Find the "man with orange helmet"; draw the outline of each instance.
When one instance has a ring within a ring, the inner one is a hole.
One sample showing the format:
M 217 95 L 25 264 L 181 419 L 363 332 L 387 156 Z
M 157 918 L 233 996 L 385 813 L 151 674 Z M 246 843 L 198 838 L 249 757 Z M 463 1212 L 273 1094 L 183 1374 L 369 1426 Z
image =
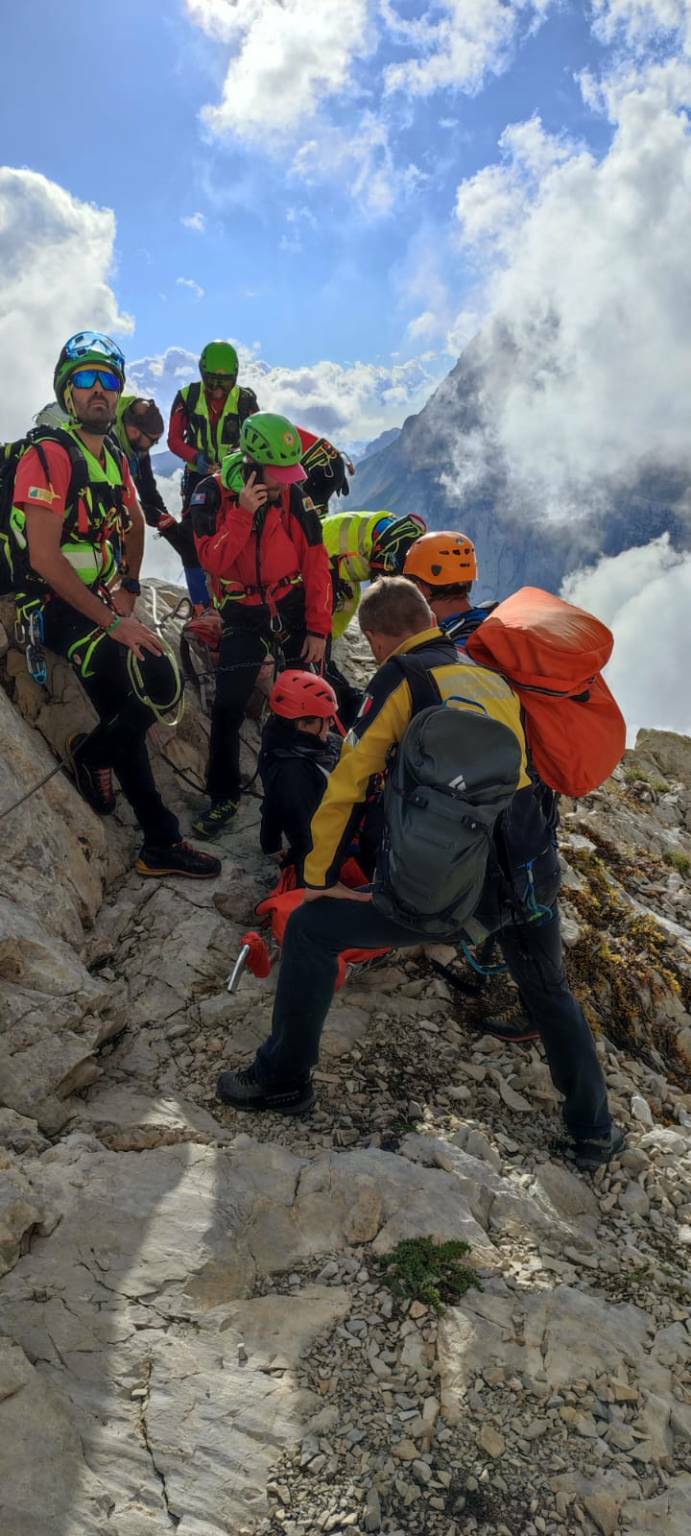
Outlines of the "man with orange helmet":
M 417 585 L 431 608 L 440 627 L 453 638 L 459 647 L 464 648 L 468 638 L 480 625 L 497 604 L 492 602 L 473 607 L 470 598 L 471 589 L 479 574 L 475 546 L 467 535 L 455 532 L 428 532 L 417 540 L 409 549 L 402 573 Z
M 259 767 L 264 792 L 260 838 L 262 851 L 279 859 L 284 868 L 294 866 L 297 884 L 302 882 L 304 860 L 311 847 L 310 823 L 324 793 L 330 772 L 339 757 L 340 743 L 328 732 L 338 709 L 335 691 L 326 680 L 309 671 L 288 669 L 279 674 L 269 698 L 270 717 L 263 731 Z M 289 844 L 284 852 L 283 838 Z

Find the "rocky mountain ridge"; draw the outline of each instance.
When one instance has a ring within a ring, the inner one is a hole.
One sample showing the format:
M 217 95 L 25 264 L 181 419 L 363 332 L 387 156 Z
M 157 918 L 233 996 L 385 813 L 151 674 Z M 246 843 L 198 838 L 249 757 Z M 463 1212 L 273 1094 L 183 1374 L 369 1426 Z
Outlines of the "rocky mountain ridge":
M 236 1115 L 213 1100 L 218 1066 L 252 1050 L 267 1028 L 274 982 L 245 977 L 232 998 L 224 980 L 274 871 L 257 850 L 258 800 L 246 798 L 236 830 L 222 841 L 223 875 L 211 885 L 142 881 L 129 871 L 136 833 L 126 816 L 99 821 L 60 774 L 2 821 L 5 855 L 0 871 L 0 1182 L 0 1525 L 15 1536 L 316 1536 L 316 1532 L 507 1536 L 686 1536 L 691 1493 L 688 1257 L 691 1246 L 690 940 L 691 741 L 647 731 L 602 791 L 563 809 L 564 925 L 572 980 L 596 1029 L 615 1113 L 630 1133 L 623 1157 L 591 1179 L 577 1177 L 554 1151 L 556 1100 L 539 1050 L 503 1047 L 478 1028 L 483 1012 L 516 1009 L 516 994 L 500 979 L 475 998 L 459 993 L 433 965 L 455 961 L 451 948 L 399 956 L 350 979 L 327 1024 L 316 1112 L 306 1122 Z M 49 693 L 33 684 L 2 616 L 0 815 L 45 774 L 89 709 L 64 663 L 52 664 Z M 470 1288 L 438 1316 L 430 1302 L 392 1295 L 382 1263 L 405 1241 L 467 1241 Z M 156 731 L 157 773 L 189 825 L 208 725 L 192 703 L 177 734 Z M 159 585 L 159 610 L 169 612 L 180 594 Z M 350 665 L 367 665 L 360 646 L 347 636 Z M 247 769 L 257 741 L 247 726 Z
M 497 415 L 514 378 L 515 360 L 508 340 L 500 384 L 496 376 L 497 358 L 492 358 L 493 377 L 490 385 L 484 337 L 479 336 L 470 344 L 418 414 L 408 417 L 394 440 L 360 462 L 354 490 L 359 506 L 399 513 L 422 512 L 431 528 L 460 527 L 477 543 L 480 560 L 478 599 L 501 598 L 527 583 L 557 592 L 566 576 L 603 555 L 614 555 L 668 533 L 675 548 L 691 546 L 691 491 L 688 465 L 674 470 L 654 463 L 633 462 L 627 474 L 611 480 L 604 475 L 579 487 L 564 504 L 548 506 L 539 463 L 530 486 L 518 478 L 501 445 Z

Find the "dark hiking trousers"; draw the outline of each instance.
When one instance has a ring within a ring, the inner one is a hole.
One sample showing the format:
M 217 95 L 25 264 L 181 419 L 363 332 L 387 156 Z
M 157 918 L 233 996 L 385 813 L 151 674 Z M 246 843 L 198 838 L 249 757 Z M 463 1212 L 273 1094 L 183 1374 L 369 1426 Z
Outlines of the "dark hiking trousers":
M 364 692 L 352 684 L 344 675 L 333 660 L 331 653 L 331 641 L 327 646 L 327 657 L 325 671 L 326 679 L 335 690 L 338 702 L 339 719 L 346 730 L 350 729 L 356 719 L 362 704 Z
M 259 1075 L 264 1081 L 301 1079 L 318 1062 L 320 1035 L 333 997 L 339 951 L 349 948 L 410 947 L 421 943 L 421 935 L 403 927 L 376 910 L 372 904 L 334 898 L 325 898 L 302 905 L 291 917 L 285 932 L 270 1038 L 259 1049 L 256 1060 Z M 564 970 L 559 918 L 556 907 L 549 921 L 504 928 L 497 934 L 510 974 L 518 987 L 525 1010 L 541 1035 L 554 1085 L 564 1097 L 564 1120 L 573 1137 L 607 1136 L 611 1123 L 603 1074 L 585 1016 L 569 989 Z
M 255 608 L 256 619 L 231 619 L 227 621 L 222 637 L 212 713 L 207 780 L 207 790 L 212 802 L 239 799 L 241 793 L 240 770 L 240 732 L 247 706 L 262 666 L 271 656 L 275 638 L 271 632 L 269 616 L 264 609 Z M 304 611 L 301 604 L 295 613 L 295 625 L 287 614 L 283 615 L 283 628 L 278 637 L 283 654 L 289 665 L 298 659 L 305 640 Z
M 153 712 L 134 695 L 127 664 L 128 649 L 97 629 L 85 616 L 58 598 L 52 598 L 43 609 L 45 646 L 70 661 L 101 722 L 79 753 L 79 760 L 91 767 L 108 767 L 113 770 L 142 830 L 145 843 L 158 848 L 167 847 L 181 839 L 178 820 L 164 804 L 156 787 L 146 746 L 146 733 L 155 719 Z M 170 700 L 176 687 L 169 658 L 147 653 L 140 664 L 145 689 L 155 698 Z

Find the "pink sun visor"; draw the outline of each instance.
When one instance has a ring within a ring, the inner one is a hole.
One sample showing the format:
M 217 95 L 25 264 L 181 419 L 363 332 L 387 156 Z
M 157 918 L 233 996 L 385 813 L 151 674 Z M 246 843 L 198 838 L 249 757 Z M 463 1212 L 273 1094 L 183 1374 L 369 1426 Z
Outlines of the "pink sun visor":
M 285 485 L 296 484 L 304 481 L 308 478 L 307 474 L 302 465 L 299 463 L 292 466 L 285 466 L 267 465 L 266 468 L 271 476 L 278 484 Z

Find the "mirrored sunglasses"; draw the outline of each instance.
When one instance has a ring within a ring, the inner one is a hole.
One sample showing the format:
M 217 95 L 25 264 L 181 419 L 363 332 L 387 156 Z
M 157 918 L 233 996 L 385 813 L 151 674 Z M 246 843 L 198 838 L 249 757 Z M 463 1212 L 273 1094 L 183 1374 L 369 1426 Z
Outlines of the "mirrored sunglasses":
M 102 388 L 107 391 L 120 392 L 121 386 L 121 379 L 117 374 L 99 368 L 86 368 L 77 370 L 70 375 L 70 382 L 79 389 L 91 389 L 98 381 Z

